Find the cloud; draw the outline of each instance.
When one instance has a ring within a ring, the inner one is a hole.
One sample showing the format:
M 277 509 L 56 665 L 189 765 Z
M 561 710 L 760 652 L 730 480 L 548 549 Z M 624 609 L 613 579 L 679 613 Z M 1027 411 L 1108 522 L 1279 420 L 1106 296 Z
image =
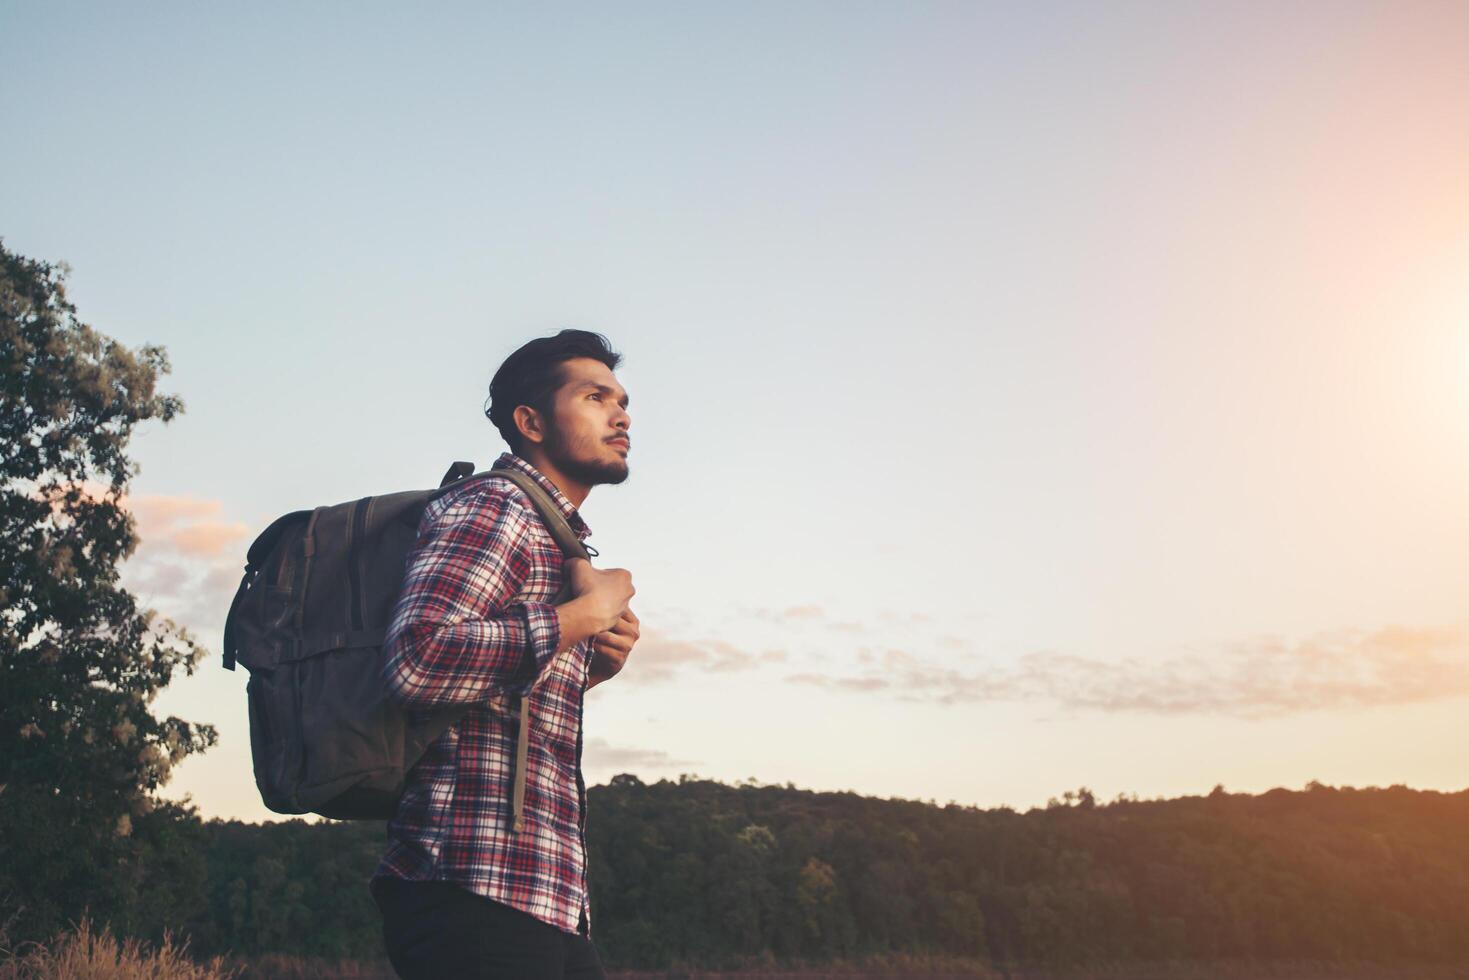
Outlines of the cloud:
M 134 495 L 123 493 L 116 498 L 116 505 L 133 516 L 140 549 L 146 548 L 155 555 L 167 550 L 188 557 L 213 558 L 243 550 L 236 545 L 251 532 L 243 522 L 228 522 L 218 519 L 224 507 L 221 501 L 183 496 L 151 495 Z M 54 484 L 36 488 L 31 494 L 34 499 L 49 501 L 53 515 L 60 514 L 65 496 L 72 494 L 82 500 L 98 503 L 108 499 L 111 487 L 96 480 L 59 481 Z
M 791 682 L 808 684 L 828 688 L 865 691 L 887 689 L 893 682 L 886 678 L 874 676 L 862 677 L 838 677 L 805 673 L 789 675 L 786 679 Z
M 238 566 L 196 562 L 182 564 L 167 560 L 154 560 L 136 555 L 122 567 L 121 584 L 136 596 L 141 606 L 154 609 L 171 620 L 194 631 L 222 629 L 231 603 L 243 573 L 243 559 Z
M 787 651 L 772 648 L 757 654 L 722 639 L 689 640 L 672 637 L 654 629 L 644 628 L 628 660 L 623 676 L 647 683 L 653 683 L 671 680 L 677 671 L 686 667 L 696 667 L 703 671 L 723 672 L 750 669 L 761 663 L 780 662 L 787 660 Z
M 174 618 L 190 626 L 210 626 L 222 629 L 231 603 L 242 579 L 244 562 L 242 557 L 238 564 L 210 567 L 187 596 L 187 601 Z
M 92 502 L 111 501 L 133 517 L 139 546 L 118 568 L 122 586 L 135 594 L 144 608 L 154 608 L 164 616 L 192 630 L 222 628 L 230 603 L 242 573 L 247 543 L 252 531 L 244 522 L 224 520 L 224 504 L 218 500 L 181 496 L 120 494 L 113 499 L 110 486 L 94 480 L 72 481 L 58 480 L 33 489 L 32 498 L 49 501 L 54 521 L 61 513 L 67 496 Z
M 927 622 L 931 617 L 928 613 L 913 611 L 903 613 L 888 611 L 882 611 L 877 614 L 877 619 L 887 622 Z
M 244 540 L 251 534 L 248 526 L 241 522 L 227 522 L 219 518 L 224 506 L 221 501 L 179 496 L 146 495 L 123 498 L 122 506 L 133 514 L 137 523 L 141 551 L 144 546 L 153 554 L 169 551 L 189 557 L 209 559 L 239 555 L 243 566 Z
M 138 571 L 129 576 L 128 587 L 131 591 L 141 594 L 180 594 L 194 577 L 189 567 L 165 560 L 137 564 Z
M 825 618 L 826 612 L 821 606 L 814 604 L 802 604 L 775 609 L 764 607 L 749 608 L 741 607 L 736 611 L 739 618 L 752 618 L 784 624 L 800 621 L 812 621 Z
M 646 749 L 612 745 L 602 737 L 586 737 L 583 744 L 584 767 L 599 769 L 637 767 L 657 769 L 697 765 L 695 760 L 677 758 L 660 749 Z
M 194 631 L 223 628 L 228 609 L 243 573 L 244 559 L 251 531 L 245 523 L 225 520 L 222 501 L 185 496 L 143 495 L 122 497 L 118 503 L 136 519 L 139 547 L 122 568 L 123 585 L 138 595 L 141 604 L 152 607 L 175 622 Z
M 890 648 L 864 676 L 852 677 L 809 674 L 788 675 L 787 681 L 838 690 L 883 691 L 903 699 L 945 704 L 997 701 L 1050 701 L 1074 708 L 1159 714 L 1222 714 L 1255 719 L 1304 711 L 1417 703 L 1469 695 L 1469 632 L 1459 628 L 1410 628 L 1394 625 L 1372 631 L 1342 630 L 1321 633 L 1290 646 L 1271 636 L 1238 643 L 1215 658 L 1175 658 L 1159 663 L 1143 663 L 1129 657 L 1114 663 L 1044 650 L 1022 656 L 1016 667 L 973 674 L 924 663 L 901 650 Z M 864 659 L 870 663 L 878 659 L 869 653 Z
M 863 620 L 834 619 L 830 611 L 818 604 L 799 604 L 779 608 L 737 606 L 729 619 L 736 622 L 755 620 L 772 623 L 786 627 L 812 626 L 843 634 L 856 634 L 880 632 L 897 632 L 910 637 L 915 629 L 934 626 L 938 619 L 929 612 L 909 609 L 875 611 Z M 956 637 L 946 636 L 943 641 L 946 645 L 955 646 L 964 642 Z

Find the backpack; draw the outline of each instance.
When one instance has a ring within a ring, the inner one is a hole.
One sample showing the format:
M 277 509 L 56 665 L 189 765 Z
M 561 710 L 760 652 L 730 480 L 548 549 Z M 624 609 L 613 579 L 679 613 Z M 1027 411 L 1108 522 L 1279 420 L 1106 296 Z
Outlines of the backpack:
M 254 777 L 265 806 L 280 814 L 316 813 L 333 819 L 392 819 L 409 771 L 432 743 L 476 704 L 427 709 L 399 706 L 389 699 L 382 677 L 382 647 L 403 582 L 407 555 L 415 544 L 423 510 L 429 502 L 466 479 L 507 478 L 527 492 L 543 522 L 568 559 L 597 554 L 584 547 L 548 494 L 526 472 L 505 468 L 473 473 L 473 463 L 456 461 L 436 489 L 391 493 L 288 513 L 273 521 L 249 546 L 244 573 L 225 620 L 223 666 L 233 671 L 237 661 L 250 671 L 247 694 Z M 521 830 L 530 700 L 505 692 L 505 703 L 520 716 L 513 800 L 514 828 Z M 568 578 L 552 603 L 559 604 L 571 596 Z

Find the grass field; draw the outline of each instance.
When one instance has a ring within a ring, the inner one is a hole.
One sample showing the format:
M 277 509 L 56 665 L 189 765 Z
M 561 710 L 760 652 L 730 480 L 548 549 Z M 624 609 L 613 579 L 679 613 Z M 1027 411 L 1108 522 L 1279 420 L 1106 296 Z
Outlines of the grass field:
M 884 960 L 777 971 L 709 972 L 689 969 L 609 973 L 609 980 L 856 980 L 860 978 L 986 980 L 1469 980 L 1469 964 L 1446 966 L 1388 966 L 1368 964 L 1197 962 L 1122 965 L 1065 971 L 1003 970 L 980 964 L 896 956 Z M 151 948 L 132 940 L 117 940 L 107 929 L 97 930 L 86 920 L 48 946 L 25 949 L 0 961 L 0 980 L 397 980 L 388 960 L 325 962 L 285 956 L 239 959 L 216 957 L 207 961 L 195 961 L 185 945 L 168 938 L 161 947 Z

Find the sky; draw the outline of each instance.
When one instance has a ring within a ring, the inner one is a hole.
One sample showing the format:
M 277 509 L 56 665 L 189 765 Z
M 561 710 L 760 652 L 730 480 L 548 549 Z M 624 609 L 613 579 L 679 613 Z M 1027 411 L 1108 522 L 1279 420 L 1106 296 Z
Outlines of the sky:
M 0 236 L 14 252 L 71 265 L 68 287 L 81 319 L 128 346 L 163 345 L 184 414 L 137 429 L 129 501 L 142 541 L 122 577 L 144 604 L 190 629 L 210 654 L 155 701 L 154 712 L 217 725 L 220 744 L 183 762 L 164 791 L 212 816 L 268 821 L 251 777 L 244 672 L 221 669 L 222 625 L 252 538 L 283 512 L 436 484 L 455 459 L 487 468 L 506 447 L 483 414 L 490 376 L 522 342 L 570 326 L 602 332 L 625 358 L 615 373 L 631 397 L 630 478 L 594 489 L 582 507 L 601 566 L 630 569 L 643 633 L 621 675 L 587 693 L 586 779 L 702 777 L 1023 810 L 1085 785 L 1101 800 L 1324 784 L 1462 790 L 1469 750 L 1469 261 L 1469 6 L 1452 2 L 363 4 L 120 5 L 0 2 Z

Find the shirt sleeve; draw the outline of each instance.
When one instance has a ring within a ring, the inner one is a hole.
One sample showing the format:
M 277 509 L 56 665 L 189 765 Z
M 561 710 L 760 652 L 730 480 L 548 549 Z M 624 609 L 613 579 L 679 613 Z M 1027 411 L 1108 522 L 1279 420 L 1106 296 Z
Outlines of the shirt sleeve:
M 553 603 L 514 600 L 533 570 L 531 524 L 539 517 L 504 490 L 492 487 L 467 492 L 453 501 L 424 528 L 405 561 L 405 577 L 384 642 L 382 675 L 390 699 L 399 704 L 425 707 L 480 702 L 501 691 L 525 695 L 553 660 L 561 641 L 560 622 Z

